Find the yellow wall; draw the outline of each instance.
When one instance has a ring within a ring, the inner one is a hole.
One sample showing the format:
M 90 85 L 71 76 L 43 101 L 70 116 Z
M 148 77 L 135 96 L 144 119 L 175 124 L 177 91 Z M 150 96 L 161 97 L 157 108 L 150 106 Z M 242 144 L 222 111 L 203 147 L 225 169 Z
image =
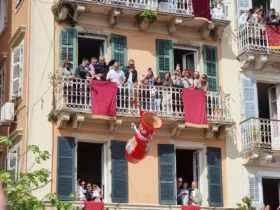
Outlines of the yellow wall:
M 152 140 L 150 151 L 148 155 L 144 160 L 137 164 L 128 163 L 128 181 L 129 203 L 154 204 L 159 204 L 158 179 L 158 157 L 157 144 L 170 144 L 170 140 L 178 140 L 184 142 L 200 142 L 204 143 L 208 147 L 217 147 L 221 148 L 222 152 L 222 170 L 223 178 L 222 182 L 223 186 L 223 194 L 224 206 L 226 206 L 227 196 L 227 186 L 225 176 L 226 172 L 225 170 L 226 166 L 225 139 L 220 140 L 212 139 L 205 139 L 181 137 L 181 138 L 157 136 Z M 57 136 L 73 136 L 73 134 L 85 134 L 89 135 L 93 134 L 97 135 L 114 136 L 114 139 L 117 140 L 126 141 L 133 136 L 130 134 L 113 133 L 103 132 L 99 132 L 79 131 L 71 129 L 57 129 L 54 124 L 53 144 L 52 175 L 53 179 L 52 184 L 52 192 L 56 192 L 57 176 Z M 106 175 L 110 176 L 110 173 Z M 130 129 L 129 127 L 126 129 Z

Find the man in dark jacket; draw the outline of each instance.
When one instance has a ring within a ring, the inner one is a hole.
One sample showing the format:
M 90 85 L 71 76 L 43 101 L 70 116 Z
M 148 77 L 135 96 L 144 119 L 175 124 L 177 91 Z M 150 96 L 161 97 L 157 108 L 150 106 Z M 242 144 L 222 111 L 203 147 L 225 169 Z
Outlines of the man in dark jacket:
M 279 22 L 275 14 L 275 9 L 271 8 L 269 12 L 269 14 L 266 18 L 266 24 L 269 25 L 279 25 Z
M 131 84 L 137 83 L 138 79 L 138 75 L 136 70 L 135 67 L 135 63 L 133 59 L 130 59 L 128 63 L 128 66 L 124 67 L 123 70 L 124 73 L 126 77 L 126 82 L 130 83 Z
M 80 64 L 77 68 L 75 72 L 75 77 L 78 78 L 83 79 L 87 79 L 87 77 L 90 73 L 90 68 L 88 67 L 89 65 L 89 60 L 85 58 L 82 60 L 82 64 Z
M 110 66 L 114 65 L 114 63 L 118 61 L 114 60 L 114 59 L 109 62 L 108 65 L 107 65 L 105 61 L 105 57 L 104 56 L 100 56 L 99 59 L 99 61 L 96 67 L 95 68 L 95 74 L 100 76 L 101 80 L 104 81 L 106 80 L 107 72 L 108 74 Z

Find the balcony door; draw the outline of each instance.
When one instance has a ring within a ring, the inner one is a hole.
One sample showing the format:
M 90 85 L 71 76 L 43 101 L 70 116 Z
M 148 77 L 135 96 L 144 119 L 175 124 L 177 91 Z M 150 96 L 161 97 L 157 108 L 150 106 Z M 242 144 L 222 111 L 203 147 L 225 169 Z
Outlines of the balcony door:
M 272 149 L 280 149 L 280 120 L 280 116 L 278 113 L 280 109 L 280 85 L 277 85 L 270 88 L 269 89 L 269 103 L 270 107 L 271 131 L 271 141 Z

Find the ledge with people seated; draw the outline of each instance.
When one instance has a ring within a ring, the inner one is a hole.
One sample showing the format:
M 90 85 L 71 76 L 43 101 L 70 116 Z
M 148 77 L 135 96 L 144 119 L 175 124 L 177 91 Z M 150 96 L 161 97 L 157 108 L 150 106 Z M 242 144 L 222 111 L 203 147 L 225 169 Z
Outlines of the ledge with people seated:
M 279 63 L 280 49 L 280 20 L 279 13 L 275 13 L 275 9 L 270 9 L 270 14 L 266 16 L 263 10 L 259 8 L 254 9 L 256 10 L 251 9 L 245 13 L 240 16 L 239 21 L 240 26 L 237 31 L 238 54 L 238 58 L 241 62 L 241 67 L 250 69 L 259 70 L 271 64 L 274 65 L 272 68 L 279 69 L 279 66 L 275 66 Z

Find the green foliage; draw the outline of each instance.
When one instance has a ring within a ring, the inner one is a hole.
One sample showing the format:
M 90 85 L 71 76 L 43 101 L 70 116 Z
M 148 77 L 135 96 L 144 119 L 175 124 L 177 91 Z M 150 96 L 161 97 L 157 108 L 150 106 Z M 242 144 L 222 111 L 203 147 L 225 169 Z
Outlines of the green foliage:
M 32 165 L 29 170 L 25 173 L 21 173 L 15 182 L 12 178 L 12 172 L 0 171 L 0 183 L 5 183 L 4 193 L 7 199 L 7 205 L 9 210 L 45 210 L 45 202 L 51 203 L 52 207 L 56 207 L 59 210 L 73 210 L 75 209 L 70 202 L 63 202 L 59 201 L 57 194 L 47 194 L 44 198 L 40 200 L 32 194 L 33 191 L 42 187 L 43 187 L 50 182 L 50 173 L 47 169 L 43 168 L 36 170 L 32 170 L 35 165 L 40 164 L 50 158 L 50 155 L 48 151 L 41 151 L 38 146 L 33 145 L 29 145 L 26 151 L 22 156 L 26 155 L 29 151 L 34 155 L 34 160 Z M 12 146 L 12 142 L 6 137 L 0 136 L 0 142 L 8 146 Z
M 139 23 L 145 19 L 146 18 L 147 18 L 150 24 L 151 24 L 157 21 L 157 13 L 155 11 L 151 10 L 146 10 L 140 13 L 141 14 L 136 15 L 135 20 Z
M 256 208 L 252 206 L 252 199 L 248 197 L 245 197 L 241 199 L 242 203 L 237 203 L 237 210 L 256 210 Z

